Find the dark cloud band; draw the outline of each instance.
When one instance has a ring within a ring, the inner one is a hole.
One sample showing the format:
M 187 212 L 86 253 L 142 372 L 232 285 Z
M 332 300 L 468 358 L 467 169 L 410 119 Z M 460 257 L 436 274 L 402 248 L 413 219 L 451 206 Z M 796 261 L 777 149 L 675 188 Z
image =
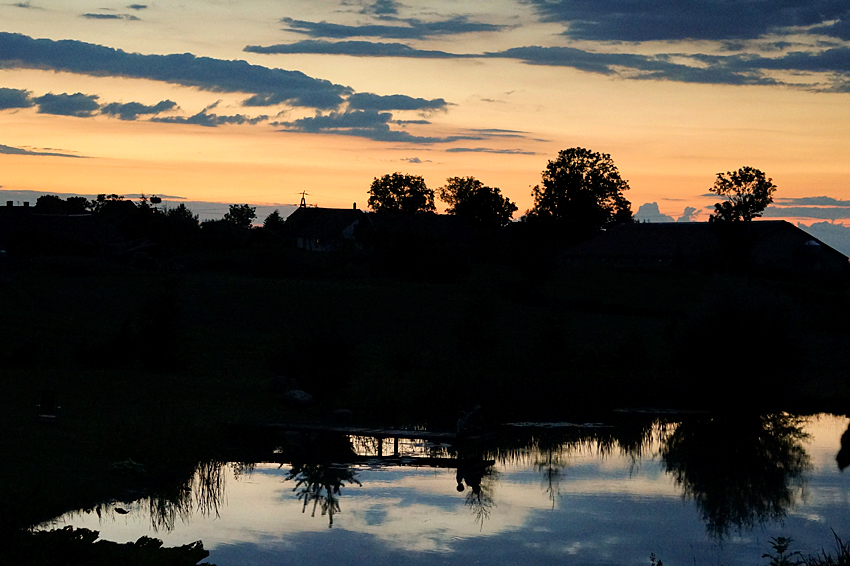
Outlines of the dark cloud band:
M 124 103 L 111 103 L 101 107 L 101 114 L 116 116 L 122 120 L 135 120 L 141 115 L 153 115 L 173 109 L 177 106 L 175 102 L 168 100 L 164 100 L 155 105 L 145 105 L 136 102 Z
M 401 25 L 387 25 L 373 24 L 354 26 L 323 22 L 315 22 L 285 18 L 280 21 L 287 25 L 286 31 L 298 33 L 317 38 L 345 39 L 357 37 L 374 37 L 388 39 L 423 39 L 439 36 L 501 31 L 505 26 L 472 21 L 465 17 L 459 16 L 454 18 L 432 22 L 425 22 L 415 19 L 393 19 Z
M 76 158 L 86 158 L 83 156 L 52 152 L 48 152 L 28 150 L 21 148 L 13 147 L 4 145 L 0 145 L 0 154 L 13 155 L 38 156 L 63 157 Z
M 564 23 L 567 27 L 564 35 L 577 39 L 604 41 L 658 41 L 694 39 L 701 40 L 727 40 L 754 39 L 772 33 L 781 33 L 791 28 L 816 25 L 841 18 L 847 11 L 846 0 L 808 0 L 804 2 L 789 2 L 785 0 L 703 0 L 696 2 L 689 0 L 528 0 L 543 21 Z
M 0 68 L 25 68 L 46 69 L 98 76 L 106 75 L 153 80 L 219 92 L 246 92 L 271 97 L 291 105 L 327 109 L 338 107 L 345 96 L 352 93 L 350 88 L 310 77 L 300 72 L 251 65 L 244 61 L 228 61 L 186 54 L 158 55 L 131 54 L 120 50 L 72 40 L 55 41 L 47 39 L 35 39 L 20 34 L 0 33 Z

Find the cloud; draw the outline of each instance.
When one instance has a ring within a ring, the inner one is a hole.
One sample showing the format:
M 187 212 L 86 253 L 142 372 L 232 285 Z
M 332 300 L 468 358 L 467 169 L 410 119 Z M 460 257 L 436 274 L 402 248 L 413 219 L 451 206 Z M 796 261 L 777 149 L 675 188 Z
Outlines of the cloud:
M 80 92 L 73 94 L 55 94 L 49 93 L 33 99 L 38 106 L 38 113 L 46 114 L 81 117 L 90 117 L 100 108 L 97 95 L 86 95 Z
M 112 103 L 105 105 L 101 108 L 101 113 L 104 114 L 115 116 L 122 120 L 135 120 L 141 115 L 157 114 L 174 108 L 178 105 L 170 100 L 165 100 L 154 105 L 148 106 L 137 102 L 123 103 Z
M 809 30 L 809 34 L 825 35 L 848 41 L 850 41 L 850 10 L 843 15 L 841 19 L 829 25 L 813 28 Z
M 204 110 L 190 117 L 155 117 L 150 119 L 150 121 L 164 123 L 188 124 L 209 127 L 214 127 L 233 124 L 237 125 L 248 124 L 253 125 L 270 118 L 266 115 L 255 117 L 250 117 L 243 115 L 222 116 L 208 113 Z
M 689 206 L 685 208 L 682 215 L 675 221 L 680 222 L 691 222 L 695 221 L 695 217 L 696 215 L 697 209 Z
M 772 205 L 765 209 L 763 214 L 765 217 L 782 218 L 787 217 L 821 219 L 826 220 L 850 219 L 850 200 L 841 200 L 826 196 L 816 196 L 812 197 L 777 198 Z
M 483 134 L 489 137 L 510 138 L 526 138 L 527 132 L 517 130 L 513 130 L 493 128 L 480 128 L 472 130 L 478 133 Z M 546 141 L 544 140 L 536 140 L 539 141 Z
M 356 93 L 348 97 L 347 101 L 349 109 L 364 110 L 442 110 L 446 108 L 447 104 L 443 98 L 429 100 L 402 95 L 388 95 L 384 96 L 370 93 Z
M 771 33 L 790 33 L 794 27 L 815 25 L 840 18 L 847 10 L 846 0 L 808 0 L 804 2 L 788 2 L 784 0 L 737 1 L 719 0 L 703 0 L 697 2 L 662 0 L 528 0 L 543 21 L 563 23 L 567 28 L 564 35 L 574 39 L 602 41 L 625 41 L 629 42 L 683 40 L 734 40 L 755 39 Z
M 397 15 L 400 3 L 395 0 L 377 0 L 360 11 L 361 14 L 371 14 L 379 16 L 392 16 Z
M 400 160 L 406 162 L 413 164 L 429 163 L 432 161 L 430 160 L 423 160 L 417 157 L 414 157 L 410 158 L 404 158 Z
M 799 222 L 797 226 L 824 243 L 846 255 L 850 255 L 850 228 L 839 224 L 835 224 L 827 222 L 817 222 L 807 226 Z
M 763 217 L 782 218 L 790 217 L 797 218 L 806 218 L 827 220 L 850 219 L 850 207 L 780 207 L 768 206 L 763 213 Z
M 87 19 L 104 20 L 121 20 L 136 21 L 140 21 L 139 17 L 129 14 L 105 14 L 91 13 L 87 13 L 80 16 Z
M 324 22 L 314 22 L 284 18 L 280 21 L 288 26 L 285 30 L 306 35 L 316 38 L 346 39 L 356 37 L 376 37 L 390 39 L 424 39 L 437 36 L 454 35 L 469 33 L 490 32 L 501 31 L 506 26 L 470 21 L 467 17 L 459 16 L 445 20 L 430 22 L 425 22 L 415 19 L 403 19 L 395 20 L 404 25 L 389 25 L 371 24 L 354 26 Z
M 538 65 L 571 67 L 582 71 L 630 79 L 655 80 L 712 84 L 753 85 L 773 85 L 780 84 L 774 79 L 762 76 L 755 67 L 743 67 L 731 68 L 725 64 L 729 58 L 714 57 L 715 66 L 706 66 L 703 60 L 694 60 L 694 66 L 669 62 L 669 55 L 652 56 L 623 53 L 604 53 L 592 52 L 570 47 L 551 47 L 529 46 L 484 54 L 488 57 L 518 59 L 529 64 Z
M 290 44 L 279 44 L 268 46 L 246 46 L 243 51 L 264 54 L 321 54 L 344 55 L 366 57 L 393 57 L 416 58 L 460 58 L 466 56 L 441 51 L 427 50 L 419 50 L 400 43 L 386 43 L 363 41 L 348 41 L 330 42 L 323 40 L 305 40 Z
M 503 149 L 480 147 L 474 148 L 450 148 L 445 151 L 449 153 L 489 153 L 498 154 L 521 155 L 537 155 L 537 153 L 518 149 Z
M 405 131 L 391 130 L 389 124 L 392 120 L 392 114 L 387 112 L 380 112 L 373 110 L 350 110 L 345 112 L 335 112 L 325 115 L 318 114 L 313 117 L 302 118 L 291 122 L 280 122 L 271 124 L 283 127 L 285 131 L 293 131 L 309 133 L 329 133 L 366 138 L 375 141 L 416 143 L 425 144 L 448 143 L 461 140 L 480 140 L 481 136 L 459 136 L 437 137 L 416 136 Z
M 635 219 L 639 221 L 655 223 L 664 222 L 672 222 L 674 221 L 673 217 L 661 213 L 657 202 L 648 203 L 642 204 L 634 215 Z
M 4 145 L 0 145 L 0 154 L 15 155 L 40 156 L 53 156 L 58 157 L 81 158 L 85 158 L 85 156 L 76 155 L 52 152 L 48 152 L 28 150 L 21 148 L 13 147 Z
M 528 46 L 512 48 L 503 51 L 472 54 L 418 49 L 399 43 L 384 43 L 364 41 L 331 42 L 319 40 L 306 40 L 300 42 L 267 46 L 247 46 L 244 50 L 248 52 L 272 54 L 329 54 L 365 57 L 442 58 L 492 58 L 515 59 L 531 65 L 570 67 L 581 71 L 632 80 L 665 80 L 678 82 L 708 84 L 777 86 L 787 84 L 765 74 L 771 71 L 798 71 L 802 73 L 826 72 L 838 74 L 827 84 L 808 82 L 789 84 L 787 86 L 827 92 L 850 92 L 850 48 L 835 48 L 817 52 L 794 52 L 774 58 L 738 54 L 721 56 L 710 55 L 607 53 L 589 51 L 572 47 L 554 47 Z
M 154 80 L 218 92 L 246 92 L 296 106 L 329 109 L 341 105 L 344 96 L 353 92 L 350 88 L 310 77 L 301 72 L 251 65 L 244 61 L 228 61 L 185 54 L 157 55 L 132 54 L 119 50 L 73 40 L 54 41 L 47 39 L 36 39 L 20 34 L 0 33 L 0 68 L 35 68 L 97 76 L 105 75 Z
M 334 113 L 303 118 L 290 123 L 296 129 L 307 132 L 316 132 L 324 130 L 358 128 L 371 128 L 385 126 L 392 118 L 392 114 L 384 112 L 355 110 L 339 113 Z
M 138 11 L 147 9 L 148 7 L 147 5 L 139 4 L 132 4 L 126 7 L 129 9 Z
M 776 198 L 774 201 L 774 205 L 783 206 L 823 206 L 846 207 L 850 207 L 850 200 L 839 200 L 832 197 L 824 196 L 816 196 L 814 197 L 784 198 Z
M 26 90 L 6 88 L 0 88 L 0 110 L 19 108 L 28 108 L 34 106 L 35 102 L 31 98 L 31 92 Z

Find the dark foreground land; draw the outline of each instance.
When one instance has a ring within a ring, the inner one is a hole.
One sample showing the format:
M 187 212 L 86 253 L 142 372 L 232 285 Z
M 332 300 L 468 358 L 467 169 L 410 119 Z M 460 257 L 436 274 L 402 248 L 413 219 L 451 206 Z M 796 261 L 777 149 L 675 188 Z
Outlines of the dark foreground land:
M 342 418 L 356 424 L 453 430 L 459 413 L 480 405 L 489 424 L 517 420 L 583 420 L 620 407 L 656 407 L 721 411 L 816 411 L 845 413 L 850 405 L 848 370 L 850 295 L 845 282 L 628 267 L 559 265 L 543 272 L 496 264 L 482 264 L 442 281 L 357 275 L 293 278 L 255 271 L 236 250 L 223 269 L 197 256 L 153 270 L 94 258 L 37 257 L 16 266 L 6 266 L 0 276 L 0 369 L 2 376 L 0 452 L 5 463 L 0 469 L 0 527 L 6 532 L 26 528 L 71 509 L 92 507 L 102 500 L 157 487 L 152 483 L 191 471 L 201 455 L 224 449 L 233 426 L 280 422 L 321 422 Z M 39 406 L 56 396 L 57 418 L 38 419 Z M 302 404 L 291 390 L 308 392 L 313 401 Z

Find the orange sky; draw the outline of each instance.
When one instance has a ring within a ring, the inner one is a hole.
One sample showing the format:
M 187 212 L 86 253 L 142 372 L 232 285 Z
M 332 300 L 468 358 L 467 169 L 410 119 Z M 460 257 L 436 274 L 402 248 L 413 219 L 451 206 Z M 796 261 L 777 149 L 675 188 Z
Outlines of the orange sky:
M 688 205 L 703 211 L 715 201 L 704 196 L 717 173 L 748 165 L 764 170 L 778 186 L 777 198 L 832 197 L 835 220 L 850 218 L 843 210 L 850 198 L 850 107 L 843 68 L 850 57 L 839 18 L 803 27 L 772 0 L 763 3 L 764 19 L 788 23 L 769 27 L 754 19 L 751 30 L 724 31 L 722 10 L 709 0 L 701 26 L 678 32 L 639 26 L 643 15 L 663 17 L 663 5 L 645 0 L 633 29 L 619 29 L 600 2 L 597 28 L 576 28 L 569 3 L 435 3 L 426 9 L 394 2 L 258 2 L 243 6 L 193 0 L 179 6 L 46 1 L 0 6 L 0 146 L 0 184 L 4 190 L 29 190 L 56 193 L 155 193 L 209 201 L 293 204 L 307 190 L 312 204 L 346 207 L 365 202 L 372 178 L 394 171 L 422 175 L 430 187 L 437 188 L 450 176 L 472 176 L 500 189 L 524 211 L 532 205 L 530 191 L 547 163 L 561 149 L 578 146 L 610 154 L 632 188 L 627 196 L 635 209 L 655 201 L 663 214 L 678 217 Z M 265 78 L 241 80 L 235 60 L 244 60 L 262 70 L 298 70 L 311 81 L 299 103 L 291 98 L 266 106 L 245 106 L 245 100 L 269 87 Z M 195 67 L 222 63 L 199 78 L 160 78 L 148 72 L 150 55 L 191 53 Z M 110 103 L 152 105 L 173 100 L 172 108 L 123 120 L 105 110 Z M 69 62 L 47 52 L 64 38 L 89 51 Z M 256 123 L 202 125 L 151 120 L 190 121 L 200 113 Z M 330 84 L 343 94 L 339 104 L 314 104 L 311 98 Z M 106 63 L 108 56 L 96 46 L 122 50 L 120 73 Z M 357 113 L 356 94 L 375 93 L 378 105 Z M 246 46 L 280 47 L 297 53 L 243 52 Z M 405 48 L 405 56 L 377 57 L 375 48 Z M 3 57 L 22 36 L 21 54 Z M 46 95 L 81 95 L 48 104 Z M 96 110 L 76 110 L 71 103 L 93 103 Z M 813 60 L 838 59 L 832 70 Z M 30 106 L 8 102 L 16 97 L 28 99 Z M 336 54 L 315 54 L 330 47 Z M 85 156 L 79 159 L 44 153 Z

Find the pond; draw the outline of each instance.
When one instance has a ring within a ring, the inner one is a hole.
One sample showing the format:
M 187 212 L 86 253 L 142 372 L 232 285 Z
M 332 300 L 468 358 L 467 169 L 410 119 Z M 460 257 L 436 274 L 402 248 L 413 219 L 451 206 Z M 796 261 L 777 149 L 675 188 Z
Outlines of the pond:
M 666 564 L 765 564 L 772 537 L 793 537 L 792 548 L 807 555 L 835 549 L 834 533 L 850 541 L 850 476 L 835 461 L 849 419 L 826 415 L 803 417 L 777 415 L 748 417 L 622 418 L 610 425 L 504 428 L 494 441 L 450 444 L 421 440 L 287 433 L 257 462 L 200 462 L 194 476 L 168 496 L 109 503 L 92 510 L 69 513 L 41 528 L 72 526 L 98 530 L 103 539 L 126 543 L 145 535 L 161 539 L 170 547 L 202 539 L 211 563 L 221 566 L 295 564 L 650 564 L 650 553 Z

